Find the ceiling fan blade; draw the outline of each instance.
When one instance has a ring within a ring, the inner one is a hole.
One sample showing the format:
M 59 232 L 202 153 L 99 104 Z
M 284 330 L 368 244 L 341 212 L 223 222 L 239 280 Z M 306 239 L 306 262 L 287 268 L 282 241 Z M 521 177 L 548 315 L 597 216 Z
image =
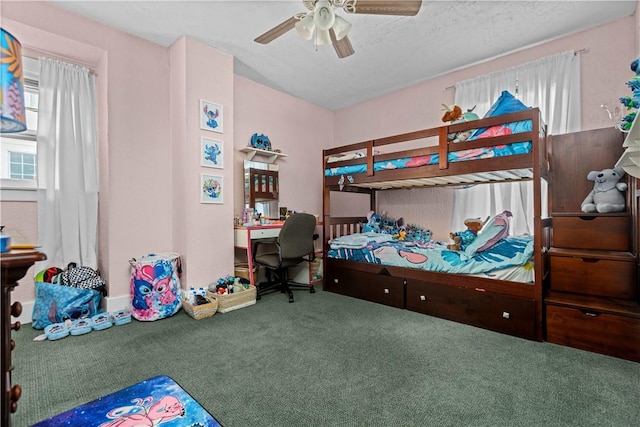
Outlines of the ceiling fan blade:
M 349 56 L 355 53 L 350 41 L 346 35 L 341 39 L 337 41 L 334 30 L 330 28 L 329 32 L 332 44 L 339 58 L 344 58 Z
M 421 7 L 423 1 L 417 0 L 361 0 L 355 0 L 355 2 L 345 2 L 344 8 L 345 12 L 359 14 L 393 15 L 404 16 L 413 16 L 417 14 Z
M 299 20 L 294 16 L 276 26 L 257 37 L 254 41 L 258 43 L 265 44 L 269 43 L 294 28 L 295 24 Z

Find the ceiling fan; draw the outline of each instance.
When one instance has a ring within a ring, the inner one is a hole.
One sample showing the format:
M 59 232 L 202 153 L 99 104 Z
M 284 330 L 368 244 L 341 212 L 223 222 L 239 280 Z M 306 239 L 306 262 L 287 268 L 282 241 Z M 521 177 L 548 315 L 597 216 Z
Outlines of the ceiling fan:
M 297 14 L 257 37 L 254 41 L 263 44 L 267 44 L 294 28 L 305 40 L 313 40 L 316 45 L 323 45 L 332 44 L 339 58 L 346 58 L 355 52 L 347 36 L 352 24 L 336 14 L 335 10 L 341 8 L 345 13 L 362 14 L 407 16 L 413 16 L 417 14 L 423 1 L 403 0 L 301 0 L 309 12 Z

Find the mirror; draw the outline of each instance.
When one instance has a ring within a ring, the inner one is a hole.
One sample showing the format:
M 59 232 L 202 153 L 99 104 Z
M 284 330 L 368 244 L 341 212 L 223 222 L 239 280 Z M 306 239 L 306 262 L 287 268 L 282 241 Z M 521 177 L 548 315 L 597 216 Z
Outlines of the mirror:
M 244 208 L 252 208 L 263 216 L 273 219 L 279 219 L 279 214 L 278 208 L 279 188 L 278 165 L 270 163 L 259 162 L 248 160 L 244 160 Z

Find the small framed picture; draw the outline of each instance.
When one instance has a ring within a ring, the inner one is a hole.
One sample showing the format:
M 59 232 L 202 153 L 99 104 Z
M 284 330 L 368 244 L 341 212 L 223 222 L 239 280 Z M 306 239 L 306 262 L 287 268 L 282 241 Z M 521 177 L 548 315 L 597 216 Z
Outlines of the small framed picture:
M 223 177 L 205 174 L 201 174 L 200 185 L 201 203 L 206 203 L 223 204 Z
M 223 125 L 224 121 L 223 110 L 223 106 L 212 102 L 201 99 L 200 102 L 200 129 L 221 133 L 223 133 Z
M 201 139 L 201 166 L 205 167 L 216 168 L 222 169 L 224 167 L 223 162 L 224 149 L 224 145 L 222 141 L 215 140 L 203 137 Z

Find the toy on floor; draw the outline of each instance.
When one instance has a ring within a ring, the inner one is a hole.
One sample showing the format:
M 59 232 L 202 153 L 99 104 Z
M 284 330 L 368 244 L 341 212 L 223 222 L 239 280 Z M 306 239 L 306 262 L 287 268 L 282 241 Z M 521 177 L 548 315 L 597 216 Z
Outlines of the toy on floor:
M 594 181 L 594 187 L 581 204 L 581 208 L 583 212 L 591 213 L 595 212 L 604 213 L 620 212 L 625 210 L 625 196 L 623 192 L 627 190 L 627 184 L 619 181 L 624 177 L 625 173 L 622 168 L 614 168 L 612 169 L 605 169 L 601 171 L 592 171 L 588 173 L 587 178 L 590 181 Z
M 464 251 L 468 245 L 472 243 L 476 238 L 479 232 L 490 217 L 487 217 L 484 221 L 479 217 L 477 218 L 469 218 L 464 221 L 464 225 L 468 228 L 465 230 L 450 233 L 450 237 L 454 243 L 447 245 L 447 249 L 457 251 Z
M 44 328 L 44 333 L 35 337 L 33 341 L 56 340 L 69 336 L 76 336 L 83 335 L 95 330 L 98 331 L 107 329 L 114 325 L 120 326 L 131 322 L 131 313 L 126 310 L 120 310 L 112 313 L 100 313 L 91 317 L 77 319 L 75 320 L 68 319 L 63 322 L 55 323 L 49 325 Z

